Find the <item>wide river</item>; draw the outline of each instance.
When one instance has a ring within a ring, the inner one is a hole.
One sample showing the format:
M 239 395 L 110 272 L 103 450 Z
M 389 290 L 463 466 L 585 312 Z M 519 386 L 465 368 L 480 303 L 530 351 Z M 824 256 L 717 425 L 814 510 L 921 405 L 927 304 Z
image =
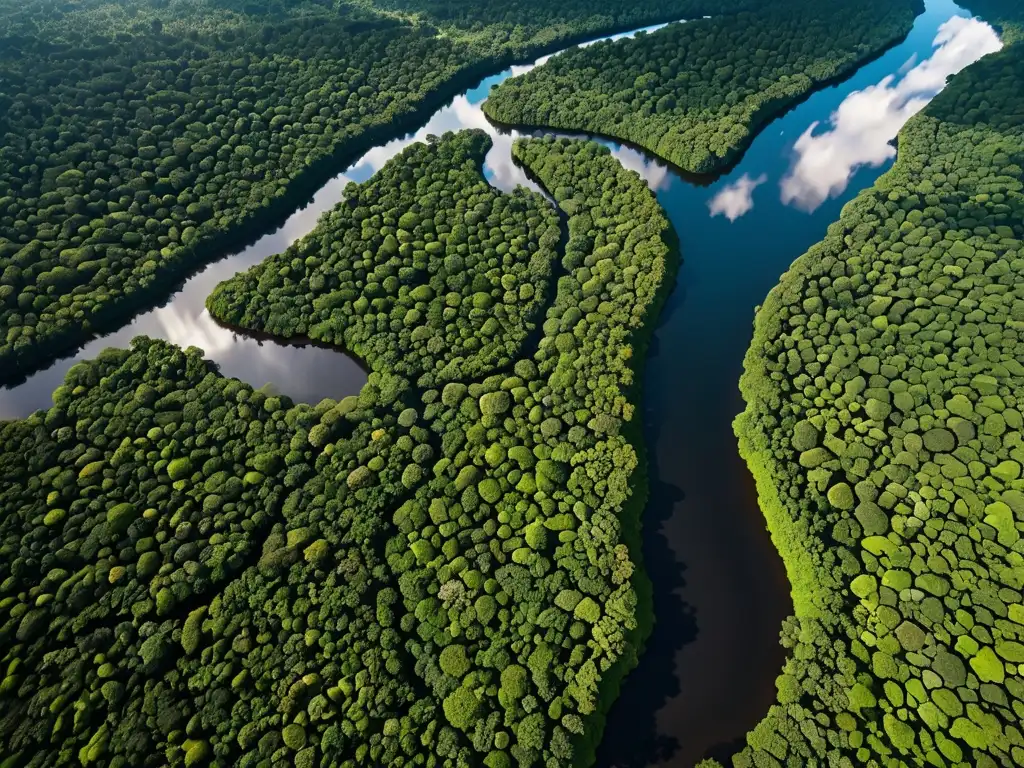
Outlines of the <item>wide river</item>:
M 644 520 L 644 564 L 653 583 L 656 625 L 639 666 L 627 679 L 610 715 L 597 762 L 600 768 L 638 768 L 656 765 L 690 766 L 706 755 L 726 754 L 770 707 L 784 656 L 778 641 L 779 625 L 792 609 L 785 572 L 763 524 L 750 476 L 738 455 L 730 423 L 742 407 L 737 387 L 755 308 L 791 262 L 823 235 L 844 204 L 889 168 L 896 154 L 892 141 L 906 120 L 926 105 L 951 75 L 1001 45 L 995 32 L 949 0 L 930 0 L 907 38 L 838 84 L 819 91 L 767 126 L 734 168 L 722 176 L 697 181 L 636 150 L 606 141 L 623 164 L 641 174 L 655 191 L 679 234 L 683 259 L 676 286 L 662 314 L 646 365 L 643 416 L 651 470 L 651 498 Z M 373 149 L 322 188 L 280 228 L 239 253 L 226 256 L 192 277 L 167 302 L 12 388 L 0 390 L 0 419 L 19 417 L 50 405 L 50 396 L 72 364 L 143 334 L 202 349 L 224 372 L 258 386 L 269 384 L 300 402 L 357 393 L 367 374 L 344 354 L 314 346 L 294 346 L 242 336 L 218 326 L 204 310 L 204 300 L 217 283 L 283 249 L 312 229 L 320 214 L 336 205 L 348 181 L 364 181 L 409 143 L 449 130 L 481 127 L 495 139 L 484 172 L 495 187 L 533 186 L 511 161 L 510 144 L 518 134 L 499 132 L 479 110 L 491 87 L 542 62 L 503 71 L 453 99 L 414 134 Z

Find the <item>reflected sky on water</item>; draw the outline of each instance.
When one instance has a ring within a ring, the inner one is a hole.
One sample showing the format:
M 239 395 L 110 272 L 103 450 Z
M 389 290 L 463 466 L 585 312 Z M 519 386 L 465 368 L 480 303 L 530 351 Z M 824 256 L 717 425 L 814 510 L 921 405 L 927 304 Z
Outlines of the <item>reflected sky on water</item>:
M 794 164 L 780 183 L 782 201 L 807 211 L 814 211 L 827 199 L 845 191 L 855 171 L 863 165 L 879 166 L 895 157 L 897 151 L 891 140 L 909 119 L 923 109 L 945 85 L 948 78 L 985 55 L 999 50 L 1003 45 L 991 26 L 976 19 L 954 17 L 941 26 L 934 40 L 934 53 L 919 63 L 916 52 L 896 74 L 886 76 L 876 84 L 850 94 L 826 122 L 827 128 L 819 133 L 822 123 L 813 122 L 794 144 Z
M 163 305 L 137 316 L 120 329 L 88 343 L 76 353 L 58 361 L 14 387 L 0 389 L 0 419 L 22 417 L 38 409 L 50 407 L 52 391 L 62 384 L 67 370 L 78 361 L 92 359 L 106 347 L 126 347 L 138 334 L 163 339 L 183 347 L 195 346 L 204 350 L 206 357 L 217 363 L 223 375 L 239 378 L 257 387 L 267 384 L 300 402 L 316 403 L 325 397 L 339 398 L 359 391 L 367 376 L 358 362 L 335 350 L 314 346 L 298 346 L 267 339 L 258 339 L 221 327 L 205 309 L 205 299 L 217 284 L 281 251 L 313 230 L 320 216 L 341 201 L 347 183 L 366 181 L 390 159 L 414 142 L 425 140 L 428 135 L 475 127 L 489 132 L 495 144 L 488 156 L 485 175 L 496 187 L 508 191 L 519 185 L 538 189 L 511 160 L 511 145 L 518 133 L 501 133 L 487 121 L 479 107 L 493 84 L 537 66 L 537 62 L 511 68 L 486 80 L 437 111 L 419 131 L 372 149 L 342 173 L 327 182 L 277 230 L 264 236 L 248 247 L 208 266 L 193 276 Z M 640 170 L 646 163 L 640 154 L 631 150 L 619 153 L 624 162 Z M 658 29 L 666 25 L 657 25 L 596 40 L 618 39 Z M 662 167 L 661 178 L 668 172 Z
M 994 31 L 949 0 L 930 0 L 906 38 L 841 82 L 817 92 L 767 126 L 735 166 L 719 178 L 694 183 L 665 164 L 621 143 L 604 141 L 623 165 L 641 175 L 656 193 L 679 236 L 682 261 L 675 289 L 664 306 L 645 366 L 642 417 L 649 464 L 650 498 L 643 520 L 643 557 L 654 587 L 656 626 L 638 668 L 629 675 L 611 712 L 596 764 L 632 768 L 653 765 L 690 765 L 715 748 L 742 737 L 773 704 L 783 652 L 778 643 L 779 622 L 792 610 L 782 564 L 764 529 L 749 474 L 738 456 L 730 422 L 743 407 L 737 388 L 755 309 L 793 260 L 819 239 L 857 191 L 870 186 L 893 161 L 895 133 L 942 88 L 947 76 L 1000 46 Z M 366 375 L 349 357 L 329 349 L 291 347 L 235 334 L 216 325 L 204 310 L 204 300 L 216 284 L 276 253 L 310 231 L 321 214 L 335 206 L 349 181 L 363 182 L 411 142 L 451 130 L 479 127 L 495 141 L 483 172 L 496 187 L 507 191 L 520 184 L 535 188 L 509 157 L 517 131 L 501 132 L 489 124 L 479 108 L 493 85 L 530 67 L 515 67 L 484 80 L 435 113 L 420 131 L 374 149 L 326 184 L 276 232 L 201 271 L 166 303 L 11 390 L 0 390 L 0 419 L 19 416 L 49 405 L 51 394 L 75 360 L 94 357 L 104 346 L 125 346 L 134 335 L 145 334 L 203 348 L 225 373 L 258 386 L 267 382 L 297 400 L 309 402 L 355 393 Z
M 724 186 L 709 202 L 708 206 L 712 217 L 722 215 L 730 221 L 734 221 L 750 211 L 753 207 L 753 191 L 768 181 L 767 173 L 762 173 L 755 179 L 746 173 L 737 180 Z
M 754 311 L 792 262 L 824 236 L 844 205 L 891 167 L 894 157 L 890 143 L 912 110 L 918 110 L 944 85 L 947 76 L 999 46 L 994 31 L 949 0 L 930 0 L 907 37 L 847 78 L 816 92 L 763 128 L 734 167 L 702 185 L 617 145 L 610 145 L 648 180 L 678 233 L 682 260 L 674 291 L 667 300 L 647 358 L 642 409 L 650 475 L 650 500 L 644 514 L 644 565 L 654 585 L 655 628 L 637 669 L 630 673 L 609 716 L 595 764 L 617 768 L 692 765 L 711 752 L 722 758 L 731 753 L 729 745 L 753 727 L 776 699 L 775 681 L 785 658 L 777 639 L 782 618 L 792 611 L 785 572 L 765 530 L 748 470 L 738 455 L 731 422 L 744 407 L 737 388 L 745 353 L 750 343 Z M 782 180 L 790 192 L 783 201 Z

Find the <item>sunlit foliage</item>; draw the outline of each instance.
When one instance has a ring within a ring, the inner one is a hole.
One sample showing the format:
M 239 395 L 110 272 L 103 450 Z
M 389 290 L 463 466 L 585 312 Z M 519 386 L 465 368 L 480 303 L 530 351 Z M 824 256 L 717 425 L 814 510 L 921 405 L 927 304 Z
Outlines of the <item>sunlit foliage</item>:
M 222 378 L 197 353 L 146 340 L 73 368 L 52 409 L 4 426 L 0 470 L 2 580 L 0 756 L 19 766 L 104 765 L 115 766 L 570 766 L 585 760 L 609 700 L 605 690 L 634 662 L 642 629 L 633 582 L 635 562 L 622 532 L 639 512 L 644 482 L 633 446 L 622 433 L 637 408 L 633 353 L 663 299 L 671 230 L 647 184 L 594 143 L 529 139 L 513 151 L 553 196 L 568 222 L 564 254 L 555 254 L 560 223 L 547 201 L 535 193 L 498 194 L 480 176 L 487 136 L 467 131 L 408 148 L 368 183 L 348 188 L 345 200 L 293 249 L 219 288 L 210 305 L 237 324 L 289 336 L 329 328 L 322 338 L 362 351 L 372 372 L 360 395 L 303 407 Z M 501 309 L 519 313 L 518 325 L 487 327 Z M 533 314 L 544 324 L 529 333 Z
M 1024 97 L 1024 50 L 1017 44 L 966 69 L 900 136 L 898 163 L 878 183 L 847 206 L 825 240 L 796 261 L 760 309 L 742 383 L 748 409 L 736 422 L 743 452 L 757 479 L 762 505 L 793 582 L 797 617 L 785 624 L 782 642 L 793 651 L 778 682 L 778 703 L 747 739 L 749 746 L 732 760 L 735 767 L 789 764 L 1018 766 L 1024 763 L 1024 539 L 1024 340 Z
M 920 0 L 842 0 L 824 3 L 819 0 L 787 0 L 761 4 L 748 11 L 732 14 L 725 7 L 712 12 L 713 18 L 675 24 L 653 33 L 567 52 L 529 73 L 498 85 L 484 105 L 486 114 L 501 123 L 587 131 L 630 141 L 691 172 L 717 171 L 734 159 L 763 124 L 823 82 L 852 71 L 863 61 L 907 33 L 922 5 Z

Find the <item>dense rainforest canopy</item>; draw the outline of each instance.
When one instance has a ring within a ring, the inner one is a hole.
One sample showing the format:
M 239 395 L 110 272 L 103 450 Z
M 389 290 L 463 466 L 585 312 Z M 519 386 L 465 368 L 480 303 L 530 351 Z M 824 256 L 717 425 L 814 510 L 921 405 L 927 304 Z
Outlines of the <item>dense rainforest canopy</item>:
M 796 261 L 759 311 L 742 385 L 748 408 L 736 423 L 743 453 L 755 474 L 763 507 L 793 583 L 797 617 L 784 628 L 783 640 L 793 653 L 778 681 L 778 703 L 752 733 L 733 766 L 848 765 L 1020 766 L 1024 759 L 1024 411 L 1024 46 L 1016 43 L 968 68 L 901 132 L 896 166 L 848 206 L 825 240 Z M 1021 39 L 1009 18 L 1008 39 Z M 1012 4 L 982 3 L 995 12 Z
M 576 766 L 590 763 L 606 709 L 650 627 L 635 538 L 646 482 L 636 422 L 638 367 L 676 259 L 672 229 L 647 185 L 594 142 L 519 140 L 512 152 L 548 193 L 495 191 L 480 174 L 488 137 L 467 131 L 412 146 L 358 186 L 299 244 L 217 287 L 209 311 L 240 331 L 324 342 L 359 356 L 372 372 L 360 395 L 307 406 L 222 376 L 201 352 L 143 338 L 71 368 L 50 409 L 0 426 L 0 768 L 212 766 Z M 638 143 L 686 168 L 708 171 L 730 162 L 764 121 L 823 81 L 848 71 L 908 30 L 920 0 L 761 3 L 757 0 L 448 1 L 0 0 L 0 378 L 14 377 L 165 292 L 175 278 L 287 211 L 314 176 L 406 127 L 416 116 L 495 66 L 598 32 L 684 17 L 716 17 L 568 54 L 496 91 L 486 107 L 500 120 L 606 133 Z M 748 405 L 736 428 L 793 585 L 797 614 L 782 630 L 791 656 L 778 680 L 778 701 L 732 761 L 735 768 L 818 765 L 1024 765 L 1024 433 L 1021 334 L 1024 329 L 1024 48 L 1016 44 L 968 69 L 901 134 L 897 166 L 847 208 L 826 239 L 795 263 L 758 314 L 742 386 Z M 1021 40 L 1022 10 L 1009 0 L 970 0 L 1013 41 Z
M 470 16 L 445 12 L 444 6 L 331 2 L 135 0 L 114 3 L 89 0 L 72 4 L 45 0 L 0 0 L 0 377 L 6 379 L 40 365 L 99 327 L 119 322 L 139 306 L 162 297 L 178 277 L 289 211 L 313 178 L 380 141 L 399 135 L 412 119 L 502 63 L 601 31 L 702 12 L 706 3 L 695 0 L 560 3 L 556 12 L 539 0 L 522 0 L 514 25 L 503 2 L 474 3 Z
M 144 339 L 72 369 L 51 410 L 0 427 L 0 662 L 0 741 L 4 765 L 221 766 L 567 766 L 586 761 L 607 703 L 605 692 L 633 662 L 647 620 L 634 588 L 636 558 L 625 540 L 644 502 L 644 476 L 626 432 L 637 406 L 633 349 L 643 351 L 650 319 L 663 298 L 674 238 L 654 196 L 642 180 L 595 143 L 535 139 L 517 143 L 513 152 L 555 198 L 569 227 L 554 277 L 559 220 L 536 193 L 498 194 L 484 183 L 479 167 L 488 139 L 469 131 L 409 148 L 369 183 L 348 188 L 345 200 L 296 248 L 220 288 L 210 305 L 240 325 L 281 334 L 316 332 L 362 353 L 372 372 L 359 396 L 302 407 L 220 376 L 198 352 Z M 530 317 L 545 307 L 542 327 L 525 337 Z M 275 325 L 254 308 L 274 306 Z
M 491 142 L 483 131 L 467 131 L 431 144 L 412 144 L 363 185 L 349 184 L 344 203 L 325 216 L 314 231 L 289 249 L 218 287 L 206 302 L 212 315 L 226 324 L 288 338 L 303 336 L 349 349 L 376 369 L 393 371 L 425 386 L 475 377 L 498 366 L 512 365 L 549 290 L 552 262 L 556 258 L 561 229 L 556 213 L 541 195 L 519 188 L 507 196 L 490 186 L 479 171 Z
M 784 2 L 756 4 L 753 9 L 735 14 L 716 12 L 712 18 L 671 25 L 657 32 L 565 52 L 529 73 L 500 83 L 483 106 L 488 116 L 501 123 L 590 132 L 629 141 L 691 172 L 715 172 L 735 159 L 761 125 L 824 82 L 854 70 L 862 62 L 906 34 L 923 6 L 920 0 L 788 0 Z

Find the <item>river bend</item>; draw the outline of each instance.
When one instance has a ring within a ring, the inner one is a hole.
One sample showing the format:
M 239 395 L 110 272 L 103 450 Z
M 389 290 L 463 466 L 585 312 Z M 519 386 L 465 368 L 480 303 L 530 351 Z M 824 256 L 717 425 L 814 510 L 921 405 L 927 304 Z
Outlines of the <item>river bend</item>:
M 708 755 L 727 755 L 772 704 L 784 654 L 777 641 L 781 621 L 792 611 L 784 569 L 759 512 L 753 482 L 738 455 L 730 421 L 743 409 L 737 386 L 755 309 L 793 259 L 822 237 L 845 204 L 893 164 L 897 130 L 942 88 L 948 77 L 1001 45 L 994 30 L 948 0 L 931 0 L 906 38 L 841 82 L 820 90 L 765 127 L 732 170 L 714 178 L 694 179 L 633 148 L 605 141 L 624 166 L 640 173 L 655 192 L 679 234 L 683 260 L 674 290 L 663 311 L 645 367 L 643 416 L 652 494 L 643 520 L 645 567 L 653 584 L 656 625 L 638 668 L 628 676 L 611 711 L 596 762 L 602 768 L 639 768 L 656 765 L 689 766 Z M 479 127 L 494 139 L 483 170 L 490 183 L 503 190 L 534 185 L 512 161 L 509 147 L 519 132 L 497 130 L 479 108 L 493 84 L 542 64 L 546 56 L 531 64 L 512 67 L 482 81 L 433 114 L 420 130 L 372 149 L 321 188 L 275 232 L 195 273 L 168 301 L 14 387 L 0 390 L 0 419 L 20 417 L 51 404 L 50 396 L 72 364 L 141 334 L 203 349 L 224 373 L 257 386 L 268 385 L 300 402 L 357 393 L 367 373 L 350 357 L 328 348 L 254 339 L 221 327 L 206 313 L 203 302 L 216 284 L 280 251 L 313 229 L 320 215 L 339 202 L 346 183 L 364 181 L 408 144 L 450 130 Z

